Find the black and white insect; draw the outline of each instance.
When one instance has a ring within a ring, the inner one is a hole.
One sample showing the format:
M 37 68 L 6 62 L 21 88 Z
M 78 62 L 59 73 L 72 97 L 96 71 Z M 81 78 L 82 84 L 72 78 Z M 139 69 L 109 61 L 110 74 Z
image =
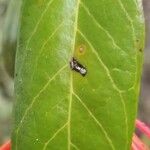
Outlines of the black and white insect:
M 75 72 L 79 72 L 82 76 L 85 76 L 87 73 L 87 69 L 82 65 L 74 58 L 72 58 L 71 62 L 70 60 L 70 65 L 71 69 L 77 71 Z

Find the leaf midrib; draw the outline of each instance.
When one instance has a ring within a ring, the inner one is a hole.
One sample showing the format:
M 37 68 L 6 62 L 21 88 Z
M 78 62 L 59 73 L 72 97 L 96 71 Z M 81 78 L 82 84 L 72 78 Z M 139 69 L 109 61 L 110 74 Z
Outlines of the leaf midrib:
M 70 78 L 70 95 L 69 100 L 68 119 L 68 150 L 72 149 L 71 148 L 71 142 L 72 144 L 71 139 L 71 112 L 72 106 L 73 92 L 73 76 L 71 71 Z M 74 37 L 72 45 L 72 53 L 71 53 L 73 56 L 75 47 L 76 41 L 77 32 L 78 24 L 79 9 L 80 4 L 80 0 L 77 0 L 76 9 L 75 15 L 74 30 Z

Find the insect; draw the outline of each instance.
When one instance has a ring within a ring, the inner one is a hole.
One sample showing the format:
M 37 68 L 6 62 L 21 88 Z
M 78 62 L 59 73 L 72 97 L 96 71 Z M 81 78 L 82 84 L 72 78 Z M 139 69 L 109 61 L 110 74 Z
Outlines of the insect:
M 71 69 L 77 71 L 75 72 L 79 72 L 82 76 L 85 76 L 87 73 L 87 69 L 82 65 L 74 58 L 72 58 L 71 62 L 70 60 L 70 65 Z

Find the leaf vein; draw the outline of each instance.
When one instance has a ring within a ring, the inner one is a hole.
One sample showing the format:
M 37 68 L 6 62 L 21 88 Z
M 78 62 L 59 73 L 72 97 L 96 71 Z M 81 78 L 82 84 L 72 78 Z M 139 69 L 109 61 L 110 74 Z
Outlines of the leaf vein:
M 47 5 L 47 6 L 44 10 L 40 17 L 40 18 L 34 28 L 33 31 L 28 39 L 25 48 L 26 46 L 25 50 L 27 50 L 30 42 L 35 33 L 36 33 L 40 23 L 41 23 L 42 20 L 49 7 L 53 2 L 55 0 L 50 0 Z M 22 59 L 22 63 L 19 70 L 19 75 L 23 67 L 24 63 L 25 60 L 27 56 L 27 51 L 25 55 L 24 53 L 24 57 Z
M 135 43 L 136 39 L 135 29 L 133 23 L 133 21 L 126 9 L 123 4 L 121 0 L 118 0 L 119 3 L 122 9 L 130 23 L 132 31 L 133 42 Z M 137 57 L 139 55 L 137 53 L 137 49 L 136 51 L 136 59 L 135 57 L 136 63 L 136 67 L 137 65 L 136 70 L 135 77 L 135 81 L 133 85 L 130 89 L 132 89 L 132 87 L 135 88 L 137 75 L 138 69 L 138 64 L 137 66 L 138 62 L 137 58 L 138 59 Z
M 124 51 L 126 50 L 124 50 L 118 45 L 117 44 L 114 39 L 113 36 L 108 32 L 110 31 L 108 31 L 101 25 L 100 24 L 92 14 L 89 10 L 89 9 L 83 2 L 81 3 L 83 7 L 86 12 L 91 18 L 99 29 L 101 29 L 108 37 L 112 42 L 113 46 L 117 48 L 118 49 L 120 49 L 125 55 L 129 55 Z
M 51 138 L 44 144 L 43 150 L 46 150 L 48 145 L 60 132 L 67 126 L 68 122 L 65 124 L 55 132 Z
M 80 150 L 75 144 L 71 142 L 71 146 L 75 148 L 76 150 Z
M 110 146 L 113 150 L 115 150 L 115 148 L 113 144 L 111 139 L 109 138 L 108 134 L 102 125 L 94 115 L 89 109 L 86 105 L 81 99 L 74 91 L 73 94 L 79 101 L 87 111 L 89 114 L 98 125 L 101 129 L 105 136 L 105 137 L 107 140 Z
M 31 81 L 33 77 L 34 77 L 35 71 L 36 70 L 39 58 L 41 55 L 43 51 L 45 46 L 50 40 L 50 39 L 54 38 L 53 37 L 57 32 L 63 24 L 63 22 L 53 31 L 52 35 L 51 33 L 47 40 L 45 40 L 45 41 L 41 47 L 39 51 L 39 53 L 37 57 L 36 57 L 34 70 L 32 74 Z
M 94 47 L 91 43 L 79 29 L 78 31 L 80 34 L 85 40 L 89 45 L 90 46 L 92 51 L 95 55 L 103 67 L 106 72 L 107 75 L 112 84 L 113 88 L 118 92 L 121 100 L 121 104 L 122 102 L 125 118 L 126 131 L 126 135 L 127 137 L 126 138 L 128 139 L 128 120 L 127 116 L 126 107 L 122 94 L 124 91 L 120 90 L 117 86 L 115 82 L 112 77 L 108 67 L 106 66 L 101 58 Z
M 32 38 L 37 31 L 38 28 L 40 23 L 42 22 L 43 18 L 47 11 L 49 7 L 53 2 L 55 0 L 50 0 L 47 5 L 47 6 L 44 10 L 39 18 L 39 19 L 36 25 L 35 24 L 35 28 L 34 28 L 32 33 L 31 34 L 31 35 L 27 41 L 27 43 L 26 48 L 27 48 Z
M 55 77 L 61 73 L 61 71 L 62 71 L 69 65 L 65 65 L 57 71 L 48 81 L 41 89 L 38 93 L 32 100 L 30 104 L 27 109 L 26 109 L 20 122 L 18 125 L 18 127 L 16 131 L 16 150 L 17 148 L 18 134 L 22 125 L 23 122 L 28 113 L 33 106 L 37 99 L 41 94 L 42 93 L 44 92 L 49 85 L 55 78 Z

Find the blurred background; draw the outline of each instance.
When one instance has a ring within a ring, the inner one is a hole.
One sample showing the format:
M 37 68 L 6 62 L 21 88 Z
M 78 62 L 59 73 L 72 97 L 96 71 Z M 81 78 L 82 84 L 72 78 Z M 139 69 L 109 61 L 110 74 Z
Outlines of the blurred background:
M 11 118 L 13 99 L 13 90 L 14 92 L 13 85 L 13 81 L 14 65 L 16 42 L 17 31 L 18 21 L 17 23 L 19 10 L 18 5 L 17 5 L 12 1 L 14 0 L 0 0 L 0 145 L 10 138 L 11 126 Z M 146 27 L 146 34 L 145 53 L 144 66 L 142 80 L 140 98 L 138 114 L 138 118 L 143 121 L 149 125 L 150 125 L 150 0 L 143 0 L 144 13 L 145 17 Z

